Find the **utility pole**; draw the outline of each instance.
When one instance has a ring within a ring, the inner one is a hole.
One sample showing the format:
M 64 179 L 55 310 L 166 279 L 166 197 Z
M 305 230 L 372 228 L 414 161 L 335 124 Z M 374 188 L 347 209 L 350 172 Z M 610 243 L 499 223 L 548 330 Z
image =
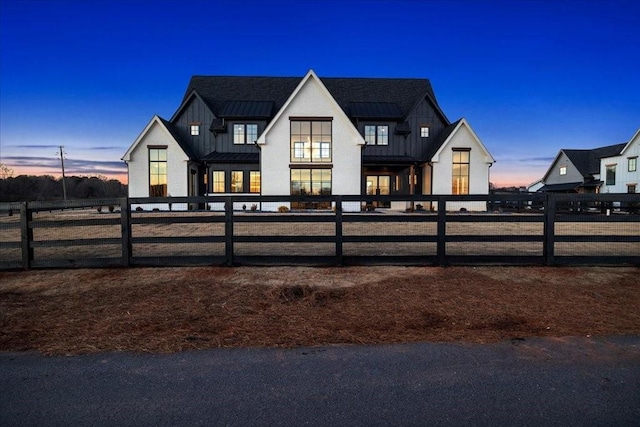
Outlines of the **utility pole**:
M 62 171 L 63 196 L 65 202 L 67 199 L 67 195 L 65 177 L 64 158 L 63 147 L 62 145 L 58 147 L 60 151 L 59 151 L 61 163 Z

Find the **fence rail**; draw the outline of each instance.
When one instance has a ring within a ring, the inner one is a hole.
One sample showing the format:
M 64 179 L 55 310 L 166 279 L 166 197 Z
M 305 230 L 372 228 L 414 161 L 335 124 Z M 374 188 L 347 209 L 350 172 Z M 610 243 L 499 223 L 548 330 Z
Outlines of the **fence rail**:
M 434 196 L 332 196 L 310 197 L 278 196 L 247 196 L 109 199 L 48 202 L 0 203 L 0 269 L 19 269 L 65 267 L 220 265 L 256 265 L 295 264 L 318 265 L 401 264 L 409 265 L 514 264 L 562 265 L 569 264 L 610 265 L 621 264 L 640 265 L 640 194 L 511 194 L 507 195 Z M 259 207 L 289 206 L 293 203 L 299 206 L 332 206 L 326 210 L 289 210 L 285 212 L 262 211 Z M 407 210 L 375 209 L 376 203 L 405 202 Z M 469 202 L 480 211 L 470 211 L 457 206 Z M 221 212 L 211 209 L 222 206 Z

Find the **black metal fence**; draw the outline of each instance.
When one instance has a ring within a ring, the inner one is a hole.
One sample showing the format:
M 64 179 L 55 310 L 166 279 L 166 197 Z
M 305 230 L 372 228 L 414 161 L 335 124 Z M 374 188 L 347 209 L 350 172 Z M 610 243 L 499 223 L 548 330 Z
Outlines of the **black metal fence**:
M 13 203 L 0 204 L 0 269 L 18 269 L 66 267 L 221 265 L 344 265 L 379 264 L 424 265 L 486 264 L 591 265 L 640 264 L 640 194 L 529 194 L 454 196 L 324 196 L 318 197 L 262 196 L 146 198 Z M 310 208 L 321 206 L 332 208 L 289 210 L 291 205 Z M 376 208 L 390 203 L 394 209 Z

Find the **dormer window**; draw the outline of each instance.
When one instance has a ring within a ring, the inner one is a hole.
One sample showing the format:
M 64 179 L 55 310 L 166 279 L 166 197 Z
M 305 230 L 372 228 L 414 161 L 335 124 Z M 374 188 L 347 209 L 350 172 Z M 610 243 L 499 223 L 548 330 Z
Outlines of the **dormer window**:
M 258 124 L 233 124 L 233 144 L 254 144 L 258 137 Z
M 420 126 L 420 136 L 421 138 L 425 138 L 429 137 L 429 126 L 425 125 L 421 125 L 423 126 Z
M 198 136 L 200 133 L 200 124 L 198 123 L 192 123 L 190 126 L 190 134 L 193 136 Z
M 389 141 L 389 135 L 388 126 L 384 125 L 365 125 L 365 141 L 367 145 L 388 145 Z

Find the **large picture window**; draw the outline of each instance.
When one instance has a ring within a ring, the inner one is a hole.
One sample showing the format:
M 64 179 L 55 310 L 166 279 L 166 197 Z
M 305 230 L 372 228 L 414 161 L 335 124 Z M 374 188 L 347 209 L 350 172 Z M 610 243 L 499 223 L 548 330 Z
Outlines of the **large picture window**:
M 315 162 L 319 163 L 326 162 L 331 162 L 332 150 L 332 122 L 329 120 L 291 120 L 291 162 Z
M 291 169 L 291 195 L 299 195 L 303 196 L 314 195 L 331 195 L 332 181 L 332 169 Z M 313 207 L 322 208 L 326 208 L 330 207 L 330 202 L 324 203 L 315 203 Z M 306 204 L 298 203 L 292 203 L 292 208 L 303 208 L 308 206 Z
M 464 195 L 469 194 L 469 168 L 470 150 L 458 150 L 454 149 L 452 155 L 452 195 Z
M 367 145 L 388 145 L 389 141 L 389 133 L 388 126 L 384 125 L 366 125 L 365 128 L 365 141 Z
M 149 197 L 167 197 L 167 149 L 163 147 L 158 148 L 149 148 Z

